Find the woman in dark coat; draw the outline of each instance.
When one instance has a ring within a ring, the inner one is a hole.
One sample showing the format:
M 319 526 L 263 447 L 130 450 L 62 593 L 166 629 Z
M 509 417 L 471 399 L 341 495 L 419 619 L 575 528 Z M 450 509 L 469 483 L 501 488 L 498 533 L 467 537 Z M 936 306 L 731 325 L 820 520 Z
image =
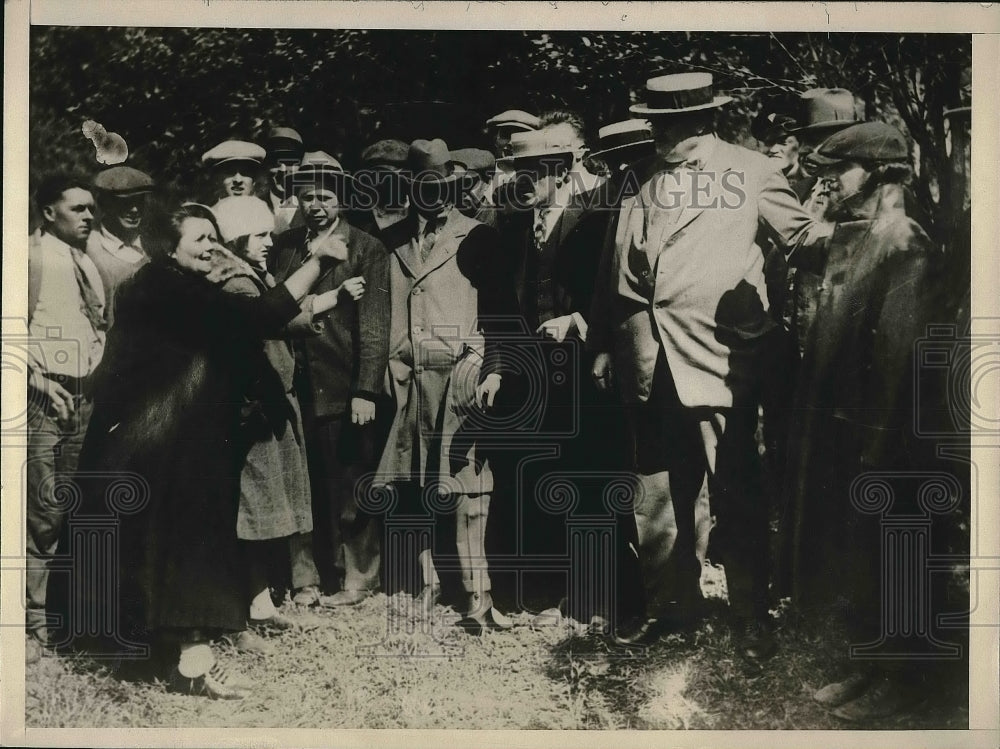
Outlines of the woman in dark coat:
M 250 685 L 219 667 L 208 643 L 212 636 L 245 629 L 248 598 L 238 552 L 236 528 L 242 462 L 241 409 L 250 369 L 245 364 L 260 351 L 262 337 L 280 335 L 286 323 L 300 311 L 297 302 L 320 275 L 320 258 L 314 258 L 285 283 L 255 298 L 226 294 L 207 279 L 219 232 L 212 213 L 204 206 L 189 204 L 150 218 L 144 227 L 143 243 L 153 258 L 120 292 L 117 302 L 118 320 L 94 383 L 95 412 L 81 453 L 80 473 L 108 478 L 86 485 L 81 506 L 87 516 L 118 514 L 116 573 L 119 585 L 89 593 L 107 612 L 119 608 L 118 623 L 112 630 L 117 645 L 177 643 L 181 654 L 171 675 L 172 687 L 214 697 L 241 698 Z M 137 500 L 127 508 L 111 501 L 113 481 L 125 471 L 141 478 Z

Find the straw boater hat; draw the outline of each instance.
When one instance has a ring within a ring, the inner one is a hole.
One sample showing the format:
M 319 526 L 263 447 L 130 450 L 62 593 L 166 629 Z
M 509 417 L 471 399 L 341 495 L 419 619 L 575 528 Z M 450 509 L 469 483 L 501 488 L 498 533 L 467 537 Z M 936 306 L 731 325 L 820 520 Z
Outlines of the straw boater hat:
M 659 76 L 646 80 L 646 101 L 629 107 L 632 113 L 647 116 L 677 114 L 702 110 L 718 107 L 732 101 L 732 97 L 713 95 L 713 76 L 709 73 L 679 73 Z
M 598 132 L 598 149 L 589 155 L 593 158 L 602 158 L 607 155 L 614 154 L 630 150 L 639 150 L 643 147 L 651 147 L 654 142 L 650 123 L 642 119 L 629 119 L 601 127 Z

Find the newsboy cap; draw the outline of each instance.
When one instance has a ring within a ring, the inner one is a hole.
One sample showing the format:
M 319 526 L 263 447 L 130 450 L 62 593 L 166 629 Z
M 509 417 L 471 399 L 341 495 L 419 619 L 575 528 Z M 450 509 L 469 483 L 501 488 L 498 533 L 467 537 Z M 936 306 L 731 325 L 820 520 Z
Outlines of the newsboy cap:
M 451 152 L 452 159 L 456 162 L 464 166 L 468 171 L 483 172 L 490 171 L 495 167 L 496 159 L 490 151 L 484 149 L 472 148 L 461 148 Z
M 854 125 L 835 133 L 822 142 L 809 158 L 810 163 L 820 166 L 826 166 L 848 161 L 863 162 L 879 162 L 908 161 L 909 153 L 906 139 L 898 129 L 884 122 L 869 122 Z
M 507 128 L 515 130 L 537 130 L 540 125 L 540 121 L 537 116 L 521 110 L 507 110 L 490 118 L 486 122 L 487 128 Z
M 362 165 L 369 168 L 380 167 L 389 167 L 402 170 L 407 164 L 409 145 L 403 141 L 392 139 L 386 139 L 375 142 L 364 149 L 360 156 Z
M 96 189 L 108 194 L 122 197 L 152 192 L 155 186 L 154 181 L 148 174 L 128 166 L 114 166 L 97 174 L 93 181 L 93 185 Z
M 258 166 L 262 163 L 266 156 L 265 149 L 254 143 L 235 140 L 228 140 L 222 142 L 203 154 L 202 162 L 210 167 L 217 167 L 230 162 L 245 162 L 254 164 Z

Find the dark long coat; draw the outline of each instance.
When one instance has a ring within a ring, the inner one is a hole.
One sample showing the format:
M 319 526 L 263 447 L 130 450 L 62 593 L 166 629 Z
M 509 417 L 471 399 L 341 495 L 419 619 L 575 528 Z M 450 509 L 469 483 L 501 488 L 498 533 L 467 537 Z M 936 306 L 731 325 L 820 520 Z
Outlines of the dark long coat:
M 360 395 L 374 401 L 382 389 L 386 369 L 389 307 L 388 264 L 387 250 L 381 241 L 350 224 L 342 218 L 334 233 L 348 246 L 348 257 L 341 261 L 325 261 L 330 264 L 301 305 L 308 313 L 311 296 L 333 290 L 350 277 L 365 276 L 366 293 L 357 303 L 342 295 L 336 307 L 316 317 L 309 315 L 297 318 L 289 328 L 289 333 L 296 338 L 295 347 L 300 376 L 297 387 L 306 420 L 344 415 L 352 396 Z M 280 283 L 298 269 L 309 255 L 306 245 L 307 227 L 291 228 L 277 237 L 271 255 L 271 271 Z
M 204 277 L 185 272 L 167 261 L 155 261 L 141 268 L 118 294 L 119 315 L 94 383 L 94 412 L 80 458 L 79 471 L 106 474 L 105 479 L 88 483 L 79 513 L 106 516 L 109 512 L 105 497 L 117 474 L 128 471 L 142 476 L 148 496 L 119 516 L 117 573 L 120 583 L 122 629 L 116 631 L 141 641 L 149 631 L 176 628 L 239 630 L 245 627 L 248 599 L 238 551 L 236 527 L 241 469 L 245 455 L 241 427 L 241 407 L 252 368 L 246 365 L 261 353 L 261 338 L 280 336 L 287 322 L 299 312 L 299 306 L 282 285 L 254 298 L 225 293 Z
M 884 194 L 875 219 L 839 223 L 832 238 L 817 311 L 802 364 L 795 399 L 785 491 L 789 514 L 784 520 L 790 549 L 791 592 L 798 603 L 808 606 L 858 598 L 857 587 L 865 581 L 878 584 L 878 544 L 858 544 L 860 525 L 870 519 L 851 503 L 852 484 L 868 471 L 911 472 L 926 464 L 926 449 L 915 436 L 914 351 L 933 314 L 930 303 L 933 285 L 928 270 L 936 252 L 926 234 L 903 210 L 901 193 L 883 185 Z

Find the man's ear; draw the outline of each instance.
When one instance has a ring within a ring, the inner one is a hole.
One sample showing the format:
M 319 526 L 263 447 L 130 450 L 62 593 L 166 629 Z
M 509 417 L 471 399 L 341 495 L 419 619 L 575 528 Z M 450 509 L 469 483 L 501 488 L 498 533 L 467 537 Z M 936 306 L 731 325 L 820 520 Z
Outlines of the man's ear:
M 54 205 L 50 204 L 42 208 L 42 215 L 46 222 L 50 223 L 54 221 L 55 217 Z

